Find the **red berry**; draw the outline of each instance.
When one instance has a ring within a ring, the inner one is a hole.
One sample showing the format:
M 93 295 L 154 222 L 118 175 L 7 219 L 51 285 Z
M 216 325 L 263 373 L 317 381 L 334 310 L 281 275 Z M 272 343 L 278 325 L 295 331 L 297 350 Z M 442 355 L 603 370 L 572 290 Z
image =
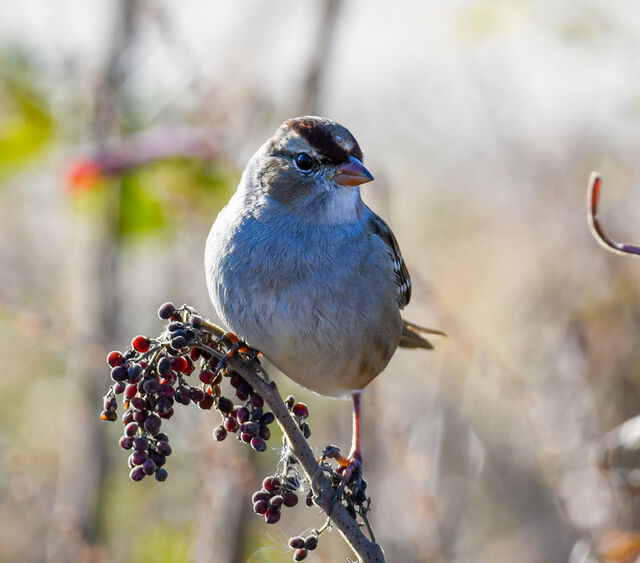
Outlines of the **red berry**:
M 183 372 L 185 375 L 189 375 L 194 371 L 195 367 L 193 363 L 190 358 L 185 356 L 184 358 L 186 363 L 186 366 Z
M 292 406 L 292 411 L 294 415 L 303 419 L 306 419 L 309 415 L 309 410 L 306 404 L 301 402 L 294 404 L 293 408 Z
M 135 440 L 131 437 L 127 436 L 122 436 L 120 439 L 119 444 L 122 449 L 127 449 L 127 450 L 132 448 L 134 441 Z
M 107 363 L 112 367 L 116 367 L 122 365 L 124 361 L 124 356 L 118 351 L 111 351 L 107 356 Z
M 132 341 L 132 347 L 138 352 L 144 354 L 149 350 L 150 346 L 150 341 L 144 336 L 140 335 L 135 337 Z
M 239 429 L 239 425 L 236 419 L 230 417 L 226 417 L 223 424 L 225 429 L 230 432 L 235 432 Z
M 135 435 L 138 429 L 138 424 L 134 422 L 131 422 L 125 426 L 125 432 L 126 436 L 130 436 L 130 437 Z
M 280 520 L 281 514 L 279 510 L 273 510 L 269 508 L 266 512 L 265 515 L 265 520 L 267 524 L 274 524 L 276 523 Z
M 205 370 L 201 372 L 200 371 L 199 378 L 204 384 L 210 384 L 213 380 L 214 376 L 213 372 L 212 372 L 208 370 Z
M 289 546 L 294 549 L 297 549 L 304 548 L 305 544 L 305 542 L 304 538 L 303 538 L 299 536 L 295 537 L 291 537 L 289 540 Z
M 183 356 L 178 356 L 172 361 L 171 366 L 174 370 L 184 373 L 188 366 L 187 361 Z
M 240 407 L 236 412 L 236 417 L 238 421 L 238 422 L 243 423 L 247 422 L 250 418 L 250 414 L 249 410 L 245 407 Z
M 195 388 L 191 388 L 189 392 L 191 400 L 197 403 L 201 401 L 205 396 L 205 393 L 201 390 L 203 389 Z
M 175 409 L 171 408 L 166 412 L 159 415 L 159 416 L 164 419 L 169 419 L 173 416 L 174 412 L 174 410 Z
M 244 442 L 248 444 L 250 443 L 253 437 L 250 435 L 241 432 L 240 435 L 240 439 Z
M 253 508 L 256 513 L 262 515 L 264 515 L 267 511 L 269 507 L 268 502 L 264 500 L 260 500 L 255 502 Z
M 192 348 L 189 353 L 189 358 L 190 356 L 191 360 L 196 361 L 201 357 L 201 353 L 199 349 L 197 348 Z
M 267 501 L 271 498 L 268 492 L 264 491 L 261 490 L 254 493 L 252 497 L 252 502 L 256 503 L 257 502 L 263 500 L 269 502 Z
M 125 389 L 124 394 L 125 398 L 131 400 L 136 395 L 137 391 L 137 386 L 133 384 L 128 384 Z
M 282 506 L 283 502 L 283 496 L 281 495 L 275 495 L 270 499 L 269 504 L 270 508 L 275 509 L 279 508 Z

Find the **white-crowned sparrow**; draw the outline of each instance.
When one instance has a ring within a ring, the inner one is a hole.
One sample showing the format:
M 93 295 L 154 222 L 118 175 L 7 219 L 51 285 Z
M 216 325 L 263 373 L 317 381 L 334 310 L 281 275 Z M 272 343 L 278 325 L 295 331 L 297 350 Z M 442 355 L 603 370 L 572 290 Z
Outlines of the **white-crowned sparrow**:
M 396 240 L 388 225 L 362 202 L 358 186 L 374 179 L 362 163 L 362 152 L 354 136 L 343 126 L 327 119 L 307 116 L 286 121 L 249 161 L 235 194 L 214 222 L 206 244 L 205 263 L 209 293 L 218 315 L 231 331 L 258 350 L 287 376 L 313 391 L 330 396 L 354 395 L 354 441 L 351 458 L 360 461 L 359 426 L 359 392 L 386 367 L 398 346 L 432 348 L 418 332 L 437 333 L 401 320 L 400 311 L 411 299 L 411 281 Z

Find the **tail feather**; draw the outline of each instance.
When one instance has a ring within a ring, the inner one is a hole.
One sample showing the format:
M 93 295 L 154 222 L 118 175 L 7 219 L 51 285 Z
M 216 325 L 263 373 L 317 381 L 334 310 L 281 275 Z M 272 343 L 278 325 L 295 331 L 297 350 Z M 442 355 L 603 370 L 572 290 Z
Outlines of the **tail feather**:
M 421 335 L 429 335 L 446 336 L 446 334 L 441 331 L 420 326 L 405 320 L 403 320 L 401 338 L 399 344 L 400 347 L 407 348 L 416 348 L 433 349 L 432 343 Z

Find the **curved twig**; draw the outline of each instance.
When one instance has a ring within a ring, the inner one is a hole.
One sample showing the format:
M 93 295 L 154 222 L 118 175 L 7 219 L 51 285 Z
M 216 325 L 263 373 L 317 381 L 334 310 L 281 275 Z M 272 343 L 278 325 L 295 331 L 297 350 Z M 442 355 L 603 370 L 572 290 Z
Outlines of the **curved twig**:
M 598 208 L 602 179 L 599 173 L 594 171 L 590 177 L 587 195 L 587 209 L 588 207 L 587 219 L 592 233 L 597 242 L 606 249 L 621 255 L 628 254 L 640 256 L 640 247 L 626 243 L 619 243 L 611 239 L 604 231 L 597 217 Z

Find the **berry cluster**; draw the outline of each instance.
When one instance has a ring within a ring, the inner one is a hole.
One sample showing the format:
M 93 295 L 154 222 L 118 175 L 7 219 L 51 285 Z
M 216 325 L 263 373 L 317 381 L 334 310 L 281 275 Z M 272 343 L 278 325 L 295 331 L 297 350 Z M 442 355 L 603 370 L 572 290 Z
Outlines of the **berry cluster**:
M 282 507 L 292 507 L 298 504 L 298 497 L 295 491 L 299 486 L 299 480 L 290 480 L 277 475 L 265 477 L 262 485 L 262 489 L 254 493 L 252 497 L 253 507 L 256 514 L 263 515 L 267 524 L 274 524 L 280 520 Z
M 290 547 L 294 549 L 293 560 L 296 561 L 301 561 L 307 558 L 308 552 L 309 551 L 315 550 L 318 544 L 318 533 L 312 533 L 306 537 L 298 536 L 290 538 L 288 543 Z
M 158 311 L 159 317 L 168 323 L 161 335 L 154 340 L 140 335 L 133 339 L 131 348 L 125 352 L 113 351 L 107 357 L 113 383 L 104 399 L 104 409 L 101 414 L 101 420 L 117 421 L 117 395 L 123 395 L 124 412 L 122 419 L 125 429 L 119 445 L 126 450 L 134 450 L 129 458 L 130 476 L 133 481 L 142 480 L 145 476 L 155 474 L 156 480 L 165 481 L 168 472 L 163 467 L 171 451 L 167 435 L 160 432 L 162 420 L 172 418 L 175 404 L 189 405 L 193 403 L 206 410 L 215 407 L 223 416 L 223 423 L 213 431 L 217 440 L 225 439 L 228 431 L 237 432 L 240 440 L 249 444 L 257 451 L 265 451 L 271 433 L 268 427 L 274 420 L 273 413 L 264 411 L 264 401 L 239 374 L 226 367 L 225 350 L 230 353 L 234 343 L 225 337 L 216 337 L 194 310 L 184 306 L 178 309 L 171 303 L 164 303 Z M 221 384 L 226 375 L 241 404 L 237 405 L 222 395 Z

